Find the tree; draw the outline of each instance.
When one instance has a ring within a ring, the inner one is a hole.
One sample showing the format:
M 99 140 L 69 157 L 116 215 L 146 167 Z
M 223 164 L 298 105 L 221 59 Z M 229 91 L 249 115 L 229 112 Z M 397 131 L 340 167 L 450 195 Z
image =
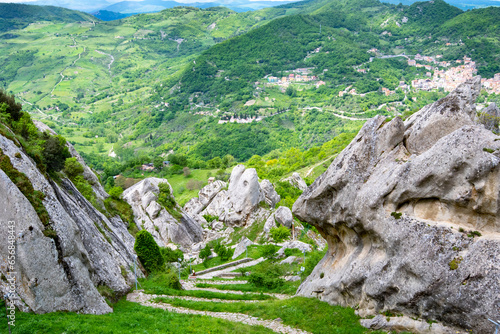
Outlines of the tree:
M 191 175 L 191 171 L 190 171 L 189 167 L 184 167 L 183 169 L 183 173 L 184 177 L 189 177 Z
M 157 156 L 154 160 L 153 163 L 155 168 L 158 169 L 158 170 L 163 168 L 163 158 L 161 156 Z
M 61 136 L 52 136 L 46 132 L 44 136 L 45 141 L 43 145 L 43 149 L 42 153 L 44 161 L 47 166 L 49 170 L 56 171 L 60 171 L 64 166 L 66 158 L 68 158 L 71 156 L 67 147 L 66 146 L 66 140 Z
M 134 245 L 134 249 L 138 256 L 140 261 L 148 273 L 158 272 L 163 270 L 164 262 L 165 261 L 162 255 L 159 247 L 155 241 L 153 237 L 149 232 L 145 230 L 140 230 L 136 236 L 136 240 Z

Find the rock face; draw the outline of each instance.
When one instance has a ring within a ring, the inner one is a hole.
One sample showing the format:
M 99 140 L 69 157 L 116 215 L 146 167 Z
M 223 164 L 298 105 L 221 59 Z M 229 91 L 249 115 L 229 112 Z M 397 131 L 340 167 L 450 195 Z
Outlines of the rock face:
M 274 209 L 276 205 L 281 199 L 280 195 L 276 192 L 272 183 L 268 180 L 263 180 L 260 184 L 260 186 L 264 195 L 265 201 L 270 207 L 270 208 Z
M 10 269 L 7 262 L 9 252 L 7 240 L 9 233 L 8 221 L 13 221 L 16 250 L 15 268 L 17 284 L 13 299 L 21 310 L 43 313 L 61 310 L 84 313 L 101 314 L 112 311 L 97 290 L 97 285 L 105 285 L 114 290 L 118 295 L 127 293 L 134 277 L 132 271 L 135 255 L 133 249 L 134 239 L 127 230 L 127 224 L 117 217 L 109 219 L 96 209 L 83 197 L 69 180 L 64 179 L 58 184 L 44 176 L 37 168 L 34 162 L 12 141 L 0 135 L 0 147 L 4 155 L 8 156 L 14 168 L 28 177 L 34 189 L 45 194 L 43 205 L 46 209 L 50 219 L 49 224 L 57 234 L 50 238 L 42 234 L 45 228 L 32 205 L 19 189 L 1 169 L 0 172 L 0 197 L 3 201 L 0 210 L 0 233 L 5 239 L 0 242 L 0 271 L 2 275 L 1 293 L 6 294 L 4 277 L 9 278 Z
M 138 227 L 145 229 L 152 234 L 156 241 L 161 247 L 165 247 L 168 243 L 172 242 L 180 245 L 186 248 L 190 248 L 195 243 L 202 241 L 203 237 L 203 231 L 199 223 L 188 214 L 178 208 L 178 212 L 180 216 L 176 218 L 171 214 L 157 202 L 159 191 L 158 184 L 162 183 L 166 183 L 171 187 L 166 179 L 154 178 L 147 178 L 125 190 L 123 194 L 123 199 L 127 201 L 132 207 Z
M 323 291 L 321 299 L 329 302 L 346 306 L 359 306 L 360 315 L 365 316 L 387 311 L 438 321 L 450 326 L 482 332 L 491 332 L 493 327 L 486 318 L 496 318 L 500 309 L 500 199 L 500 142 L 492 132 L 473 122 L 475 115 L 475 99 L 479 94 L 480 78 L 476 77 L 442 99 L 424 108 L 405 122 L 398 117 L 388 122 L 381 115 L 369 120 L 351 143 L 332 163 L 328 170 L 309 187 L 294 204 L 293 211 L 300 219 L 314 225 L 328 242 L 329 250 L 308 278 L 299 288 L 298 294 L 312 297 L 314 291 Z M 477 231 L 483 235 L 474 237 L 471 231 Z

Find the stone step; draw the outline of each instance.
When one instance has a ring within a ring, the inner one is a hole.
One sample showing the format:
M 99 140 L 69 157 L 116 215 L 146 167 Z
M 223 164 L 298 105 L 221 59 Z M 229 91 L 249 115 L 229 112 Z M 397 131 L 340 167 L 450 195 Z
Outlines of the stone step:
M 251 258 L 245 258 L 239 260 L 227 263 L 217 266 L 198 272 L 196 272 L 196 276 L 206 274 L 211 272 L 220 270 L 225 269 L 230 267 L 239 265 L 240 264 L 249 262 L 255 260 Z

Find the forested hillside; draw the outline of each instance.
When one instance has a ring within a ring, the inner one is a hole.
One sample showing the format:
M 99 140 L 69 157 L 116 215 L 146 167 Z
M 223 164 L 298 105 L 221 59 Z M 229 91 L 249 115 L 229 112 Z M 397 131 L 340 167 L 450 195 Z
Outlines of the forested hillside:
M 168 173 L 182 173 L 182 168 L 220 168 L 223 175 L 224 160 L 253 161 L 261 173 L 279 176 L 328 158 L 302 158 L 344 133 L 341 142 L 345 144 L 367 119 L 378 114 L 406 117 L 426 104 L 447 94 L 442 88 L 430 91 L 410 89 L 413 81 L 431 78 L 433 69 L 408 63 L 417 54 L 439 57 L 451 63 L 466 56 L 477 62 L 478 73 L 489 78 L 499 71 L 499 8 L 488 8 L 464 12 L 439 0 L 415 3 L 410 6 L 386 4 L 375 0 L 307 1 L 242 13 L 220 7 L 203 9 L 179 7 L 152 14 L 141 14 L 109 22 L 100 22 L 89 16 L 85 19 L 77 12 L 67 13 L 68 22 L 50 21 L 53 14 L 41 12 L 30 16 L 30 25 L 16 27 L 0 38 L 0 84 L 23 102 L 24 108 L 62 134 L 98 169 L 105 172 L 102 178 L 120 173 L 140 177 L 137 166 L 166 158 L 171 151 L 180 159 Z M 289 160 L 279 160 L 287 151 L 300 158 Z M 494 94 L 482 98 L 495 101 Z M 39 7 L 26 6 L 32 12 Z
M 34 6 L 21 4 L 5 3 L 0 3 L 0 33 L 12 30 L 25 28 L 31 23 L 39 21 L 62 22 L 89 21 L 96 21 L 97 19 L 91 15 L 81 12 L 53 6 Z

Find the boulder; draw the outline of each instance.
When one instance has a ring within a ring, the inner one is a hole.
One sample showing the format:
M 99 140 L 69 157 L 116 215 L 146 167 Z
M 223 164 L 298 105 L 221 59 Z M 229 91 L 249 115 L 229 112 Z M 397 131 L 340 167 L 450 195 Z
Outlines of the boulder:
M 175 208 L 179 216 L 175 217 L 164 208 L 157 202 L 157 198 L 159 191 L 158 185 L 161 183 L 167 183 L 172 190 L 170 185 L 166 179 L 156 178 L 153 177 L 145 179 L 125 190 L 122 196 L 131 206 L 136 220 L 140 229 L 145 229 L 152 234 L 158 244 L 162 247 L 166 247 L 167 244 L 171 242 L 178 244 L 186 248 L 190 248 L 195 243 L 202 241 L 203 235 L 201 224 L 188 214 L 182 211 L 180 207 Z
M 235 259 L 242 254 L 245 253 L 247 247 L 254 244 L 253 242 L 246 237 L 242 237 L 242 238 L 236 247 L 234 253 L 232 257 L 232 259 Z
M 288 207 L 280 206 L 276 211 L 274 214 L 275 220 L 280 224 L 288 228 L 292 228 L 293 221 L 293 217 L 292 212 Z
M 296 256 L 290 256 L 286 258 L 279 263 L 281 264 L 293 264 L 297 258 Z
M 276 192 L 273 185 L 270 181 L 265 179 L 260 184 L 260 186 L 264 195 L 265 201 L 270 207 L 272 209 L 274 209 L 276 205 L 281 199 L 280 195 Z
M 279 249 L 277 253 L 278 256 L 283 256 L 284 254 L 285 249 L 291 249 L 295 248 L 300 250 L 302 252 L 310 252 L 312 249 L 311 245 L 308 244 L 297 240 L 291 240 L 293 241 L 288 241 L 284 243 L 283 242 L 282 248 Z
M 307 188 L 307 184 L 297 172 L 295 172 L 289 177 L 282 180 L 290 183 L 290 184 L 296 188 L 297 188 L 302 191 L 305 191 Z
M 492 132 L 473 122 L 475 115 L 474 102 L 480 91 L 480 78 L 475 78 L 460 86 L 446 97 L 422 109 L 404 122 L 398 116 L 389 122 L 382 115 L 367 121 L 356 137 L 334 160 L 328 169 L 294 203 L 293 212 L 299 219 L 315 226 L 328 243 L 328 252 L 298 289 L 298 295 L 315 296 L 314 291 L 323 290 L 321 299 L 330 303 L 359 308 L 361 317 L 388 311 L 440 322 L 448 326 L 488 333 L 493 329 L 487 318 L 494 318 L 500 305 L 500 218 L 500 160 L 499 156 L 500 142 Z
M 267 219 L 266 221 L 263 229 L 264 233 L 268 234 L 272 228 L 278 227 L 277 226 L 276 224 L 275 213 L 272 213 Z

